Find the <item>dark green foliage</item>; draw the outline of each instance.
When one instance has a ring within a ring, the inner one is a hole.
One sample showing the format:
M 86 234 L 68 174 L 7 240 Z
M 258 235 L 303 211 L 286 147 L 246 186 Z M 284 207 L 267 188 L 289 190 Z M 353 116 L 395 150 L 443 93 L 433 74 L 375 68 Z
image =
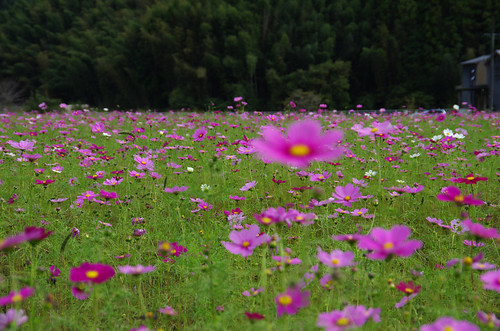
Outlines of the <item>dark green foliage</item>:
M 68 102 L 82 102 L 97 106 L 146 107 L 160 108 L 194 106 L 202 109 L 212 101 L 230 100 L 235 96 L 242 96 L 253 106 L 265 110 L 281 107 L 294 97 L 315 102 L 319 100 L 341 110 L 361 102 L 366 108 L 409 106 L 447 106 L 457 101 L 454 86 L 459 84 L 459 62 L 489 52 L 489 38 L 483 34 L 490 32 L 493 19 L 500 23 L 499 7 L 494 1 L 448 0 L 417 1 L 413 0 L 338 0 L 334 1 L 314 0 L 231 0 L 94 0 L 76 1 L 54 0 L 1 0 L 0 5 L 0 81 L 17 81 L 29 96 L 35 94 Z

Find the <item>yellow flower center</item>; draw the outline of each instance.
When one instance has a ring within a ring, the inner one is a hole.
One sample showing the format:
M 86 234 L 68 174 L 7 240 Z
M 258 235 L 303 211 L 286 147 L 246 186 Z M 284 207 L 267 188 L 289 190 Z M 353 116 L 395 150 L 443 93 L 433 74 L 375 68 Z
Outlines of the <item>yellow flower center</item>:
M 319 176 L 318 179 L 324 179 L 324 176 Z
M 246 248 L 250 246 L 250 242 L 246 241 L 245 240 L 242 244 L 242 246 Z
M 141 161 L 141 164 L 145 165 L 147 163 L 145 161 Z
M 345 195 L 344 200 L 347 201 L 351 200 L 351 197 L 350 196 L 346 196 Z
M 415 291 L 414 290 L 410 288 L 405 288 L 405 292 L 411 294 Z
M 198 137 L 200 138 L 203 137 L 203 134 L 200 133 Z
M 176 251 L 174 248 L 172 251 L 171 249 L 171 254 L 175 254 L 176 252 Z
M 304 217 L 302 216 L 297 216 L 296 219 L 298 221 L 304 220 Z
M 377 128 L 372 128 L 371 131 L 373 133 L 377 132 L 378 131 L 380 130 Z
M 476 177 L 470 176 L 465 178 L 468 180 L 474 180 L 475 178 Z
M 458 203 L 462 203 L 464 201 L 464 197 L 463 195 L 459 195 L 454 197 L 454 201 Z
M 332 259 L 331 263 L 335 265 L 339 264 L 341 262 L 337 259 L 335 258 L 333 259 Z
M 463 259 L 463 263 L 466 265 L 472 265 L 473 261 L 474 260 L 470 257 L 466 257 Z
M 450 326 L 445 326 L 443 330 L 444 331 L 453 331 L 454 329 Z
M 344 317 L 340 318 L 339 318 L 336 323 L 337 326 L 347 326 L 350 322 L 350 320 L 348 318 Z
M 363 213 L 360 211 L 359 210 L 357 214 L 360 215 Z
M 286 306 L 290 305 L 292 302 L 292 298 L 288 295 L 283 295 L 278 299 L 280 300 L 278 300 L 281 305 Z
M 261 220 L 264 224 L 268 224 L 271 223 L 272 219 L 271 221 L 271 218 L 267 217 L 263 217 Z
M 162 250 L 166 251 L 170 249 L 170 244 L 165 242 L 163 244 L 162 242 L 161 249 Z
M 310 154 L 310 148 L 306 145 L 302 144 L 298 144 L 293 146 L 289 149 L 289 153 L 294 156 L 306 156 Z
M 395 245 L 391 242 L 386 242 L 383 247 L 383 248 L 388 250 L 393 248 L 394 246 Z
M 89 271 L 86 272 L 86 277 L 92 279 L 99 277 L 98 276 L 98 272 L 93 270 Z
M 12 298 L 11 301 L 14 303 L 21 301 L 22 301 L 23 297 L 22 295 L 18 293 L 19 294 L 15 294 Z

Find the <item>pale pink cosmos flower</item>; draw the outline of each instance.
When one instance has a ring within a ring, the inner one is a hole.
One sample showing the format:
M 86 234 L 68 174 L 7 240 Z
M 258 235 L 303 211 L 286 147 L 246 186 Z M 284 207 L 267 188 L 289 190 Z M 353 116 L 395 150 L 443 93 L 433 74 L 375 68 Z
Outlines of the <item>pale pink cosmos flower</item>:
M 318 317 L 317 326 L 325 328 L 328 331 L 340 331 L 348 329 L 357 328 L 361 327 L 363 325 L 371 318 L 376 322 L 380 322 L 380 314 L 381 308 L 366 308 L 361 305 L 359 306 L 347 306 L 342 310 L 336 310 L 326 313 L 321 313 Z
M 358 242 L 358 247 L 361 249 L 373 251 L 366 256 L 371 259 L 385 259 L 392 256 L 409 257 L 418 249 L 422 247 L 422 242 L 418 240 L 407 240 L 411 233 L 411 229 L 403 225 L 397 225 L 388 230 L 381 228 L 375 228 L 367 235 L 360 238 Z
M 374 122 L 373 122 L 371 127 L 367 127 L 363 128 L 362 124 L 357 124 L 350 128 L 354 131 L 357 132 L 359 137 L 370 136 L 383 136 L 394 131 L 394 129 L 390 122 L 387 121 L 382 123 L 376 121 Z
M 473 324 L 467 321 L 463 320 L 456 320 L 451 317 L 446 316 L 440 318 L 432 324 L 428 324 L 424 325 L 420 328 L 420 331 L 446 331 L 450 330 L 455 331 L 480 331 L 480 328 Z
M 353 261 L 354 259 L 354 253 L 349 251 L 345 252 L 338 249 L 334 250 L 329 253 L 322 251 L 321 247 L 318 246 L 318 254 L 317 256 L 320 262 L 321 262 L 325 265 L 333 268 L 337 268 L 356 265 L 357 263 Z
M 127 274 L 131 274 L 135 275 L 139 274 L 148 273 L 156 270 L 156 267 L 151 265 L 147 266 L 143 266 L 139 264 L 140 265 L 132 266 L 128 265 L 122 266 L 118 266 L 118 269 L 120 273 Z
M 304 120 L 290 125 L 288 129 L 288 135 L 284 138 L 281 131 L 274 127 L 270 126 L 263 127 L 262 132 L 262 138 L 254 140 L 252 143 L 260 157 L 270 161 L 298 167 L 307 167 L 311 161 L 326 161 L 338 158 L 343 155 L 343 148 L 338 146 L 343 136 L 343 132 L 339 131 L 328 131 L 322 134 L 320 122 L 312 120 Z
M 246 191 L 250 190 L 257 185 L 258 182 L 254 180 L 253 181 L 247 182 L 244 186 L 240 188 L 240 191 Z

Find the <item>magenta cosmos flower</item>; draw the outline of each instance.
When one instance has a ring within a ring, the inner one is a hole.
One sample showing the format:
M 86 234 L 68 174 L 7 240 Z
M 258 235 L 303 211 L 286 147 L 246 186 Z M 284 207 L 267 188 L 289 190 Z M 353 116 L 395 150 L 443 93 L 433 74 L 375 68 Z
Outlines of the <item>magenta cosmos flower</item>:
M 483 288 L 489 290 L 493 290 L 500 293 L 500 269 L 496 270 L 487 272 L 480 276 L 480 278 L 483 283 Z
M 375 228 L 367 235 L 360 238 L 358 242 L 358 247 L 362 249 L 373 251 L 366 256 L 371 259 L 385 259 L 392 256 L 409 257 L 418 249 L 422 247 L 422 242 L 418 240 L 407 240 L 411 233 L 410 228 L 402 225 L 397 225 L 388 230 L 381 228 Z
M 476 176 L 475 177 L 473 173 L 471 173 L 462 178 L 452 178 L 452 182 L 457 183 L 471 184 L 475 184 L 479 181 L 486 181 L 489 179 L 485 177 Z
M 30 287 L 25 287 L 18 291 L 13 291 L 9 293 L 10 294 L 4 297 L 0 297 L 0 306 L 5 306 L 10 304 L 14 304 L 23 300 L 33 295 L 35 291 L 35 289 Z
M 70 281 L 75 282 L 83 282 L 102 283 L 113 277 L 115 275 L 115 271 L 111 266 L 102 264 L 91 264 L 86 262 L 77 267 L 70 269 Z
M 379 316 L 381 308 L 372 309 L 374 308 L 367 309 L 362 305 L 358 306 L 347 306 L 342 310 L 336 310 L 326 313 L 322 313 L 318 316 L 317 327 L 324 327 L 328 331 L 339 331 L 347 329 L 356 328 L 360 327 L 365 324 L 368 319 L 371 318 L 376 322 L 380 322 L 380 316 Z
M 266 234 L 259 235 L 260 230 L 258 226 L 254 224 L 247 230 L 235 231 L 237 230 L 232 231 L 229 235 L 229 239 L 233 242 L 221 242 L 227 250 L 233 254 L 237 254 L 242 256 L 246 258 L 252 254 L 254 249 L 269 240 L 269 236 Z
M 285 293 L 282 293 L 275 297 L 275 301 L 277 305 L 277 316 L 281 317 L 284 313 L 292 315 L 296 314 L 299 309 L 306 307 L 310 304 L 309 303 L 308 299 L 311 293 L 308 291 L 301 292 L 299 287 L 293 287 L 287 289 Z
M 420 328 L 420 331 L 446 331 L 450 330 L 455 331 L 480 331 L 479 327 L 467 321 L 460 320 L 456 320 L 450 317 L 445 316 L 440 318 L 432 324 L 428 324 L 424 325 Z
M 459 188 L 452 186 L 444 188 L 441 192 L 443 193 L 437 195 L 437 199 L 443 201 L 450 201 L 454 202 L 458 205 L 482 205 L 484 202 L 480 200 L 474 199 L 472 195 L 464 196 Z
M 252 143 L 260 157 L 270 161 L 285 164 L 290 166 L 307 167 L 311 161 L 326 161 L 338 158 L 342 155 L 344 149 L 338 146 L 343 136 L 343 132 L 339 131 L 328 131 L 322 135 L 321 125 L 318 121 L 310 120 L 303 121 L 294 123 L 289 126 L 287 137 L 283 137 L 281 131 L 276 128 L 271 126 L 267 126 L 262 129 L 262 138 L 256 140 Z
M 338 268 L 343 267 L 356 265 L 357 263 L 353 262 L 354 257 L 354 253 L 349 251 L 348 252 L 344 252 L 340 250 L 334 250 L 329 253 L 322 251 L 321 247 L 318 247 L 318 254 L 317 256 L 320 262 L 321 262 L 327 266 L 334 268 Z
M 337 186 L 334 193 L 331 194 L 335 198 L 334 202 L 339 203 L 343 205 L 348 207 L 352 207 L 352 202 L 356 202 L 358 199 L 362 197 L 362 195 L 360 192 L 360 188 L 353 185 L 353 184 L 350 183 L 343 187 L 341 186 Z

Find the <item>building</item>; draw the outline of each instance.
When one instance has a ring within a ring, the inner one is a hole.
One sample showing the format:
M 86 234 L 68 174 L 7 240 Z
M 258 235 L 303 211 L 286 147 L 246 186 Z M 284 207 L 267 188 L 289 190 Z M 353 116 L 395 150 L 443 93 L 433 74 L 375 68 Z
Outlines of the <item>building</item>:
M 494 80 L 492 85 L 491 76 L 491 55 L 485 55 L 461 62 L 462 68 L 462 85 L 457 87 L 457 89 L 461 102 L 466 102 L 479 110 L 490 109 L 492 108 L 490 104 L 491 98 L 491 93 L 493 93 L 493 109 L 500 109 L 500 50 L 496 50 L 494 58 Z

